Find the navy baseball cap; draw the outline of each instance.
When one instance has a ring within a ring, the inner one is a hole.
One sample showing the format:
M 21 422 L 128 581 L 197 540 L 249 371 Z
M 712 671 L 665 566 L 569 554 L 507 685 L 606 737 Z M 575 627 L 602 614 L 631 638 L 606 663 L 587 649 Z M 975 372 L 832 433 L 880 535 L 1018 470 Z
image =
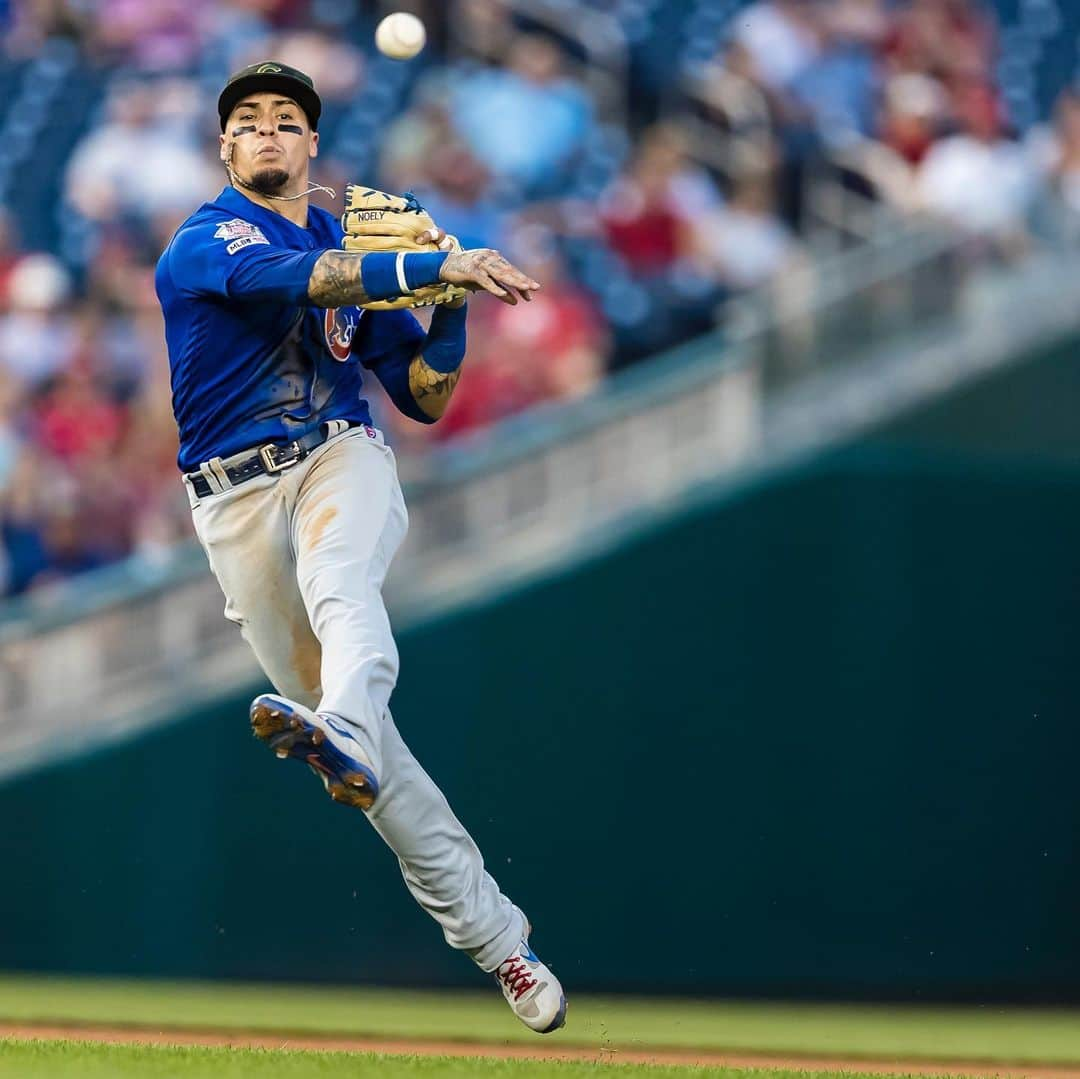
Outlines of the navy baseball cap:
M 296 101 L 306 114 L 312 130 L 317 130 L 321 111 L 321 102 L 310 76 L 290 66 L 272 61 L 264 61 L 244 68 L 232 75 L 227 82 L 218 99 L 218 109 L 221 129 L 223 133 L 228 117 L 237 104 L 248 94 L 277 91 Z

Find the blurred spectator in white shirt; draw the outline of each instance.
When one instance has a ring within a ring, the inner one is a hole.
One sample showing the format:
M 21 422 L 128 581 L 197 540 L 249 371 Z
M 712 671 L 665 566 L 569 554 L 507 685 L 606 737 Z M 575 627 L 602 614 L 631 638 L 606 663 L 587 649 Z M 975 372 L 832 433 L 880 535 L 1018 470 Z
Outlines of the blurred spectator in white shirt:
M 728 203 L 702 220 L 694 234 L 698 261 L 705 271 L 734 291 L 743 291 L 769 282 L 794 263 L 799 250 L 793 235 L 775 213 L 771 176 L 767 174 L 749 174 L 737 180 Z
M 732 27 L 732 42 L 748 55 L 755 79 L 773 92 L 784 90 L 809 67 L 819 53 L 819 36 L 814 17 L 812 0 L 759 0 L 734 16 Z
M 100 224 L 132 217 L 145 224 L 157 216 L 190 210 L 217 193 L 222 175 L 203 148 L 197 148 L 184 130 L 185 116 L 176 117 L 175 101 L 184 97 L 183 84 L 172 83 L 162 86 L 135 82 L 115 89 L 108 105 L 108 121 L 91 131 L 74 151 L 65 176 L 65 193 L 68 201 L 81 215 Z
M 991 88 L 973 84 L 954 94 L 954 106 L 961 131 L 937 142 L 922 161 L 917 180 L 919 196 L 923 208 L 947 218 L 969 234 L 1010 244 L 1020 238 L 1025 230 L 1025 218 L 1036 190 L 1036 172 L 1029 154 L 1023 146 L 1004 135 L 999 106 Z
M 65 307 L 70 291 L 70 279 L 62 264 L 52 254 L 36 253 L 22 257 L 9 275 L 7 289 L 9 311 L 0 318 L 0 365 L 19 381 L 28 384 L 39 382 L 68 363 L 75 345 L 75 331 Z

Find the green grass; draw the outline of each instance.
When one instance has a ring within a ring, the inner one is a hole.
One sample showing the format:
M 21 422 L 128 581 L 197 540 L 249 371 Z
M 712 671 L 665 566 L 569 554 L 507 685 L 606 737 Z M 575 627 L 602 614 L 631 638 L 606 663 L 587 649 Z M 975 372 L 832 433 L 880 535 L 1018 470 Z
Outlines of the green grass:
M 1080 1012 L 993 1007 L 957 1008 L 764 1004 L 571 996 L 567 1028 L 541 1042 L 514 1019 L 497 993 L 432 993 L 346 988 L 268 986 L 9 976 L 0 979 L 0 1021 L 115 1024 L 159 1029 L 233 1030 L 501 1043 L 618 1049 L 670 1048 L 929 1060 L 973 1060 L 1080 1064 Z
M 733 1079 L 812 1079 L 825 1073 L 715 1068 L 469 1059 L 448 1057 L 388 1056 L 377 1054 L 304 1052 L 205 1048 L 172 1048 L 91 1044 L 82 1042 L 0 1042 L 0 1076 L 15 1079 L 49 1079 L 76 1075 L 81 1079 L 143 1079 L 147 1076 L 163 1079 L 315 1079 L 346 1076 L 350 1079 L 421 1079 L 428 1077 L 471 1079 L 597 1079 L 600 1075 L 612 1079 L 692 1079 L 696 1076 L 714 1076 Z M 883 1079 L 880 1075 L 871 1077 L 849 1072 L 845 1079 Z

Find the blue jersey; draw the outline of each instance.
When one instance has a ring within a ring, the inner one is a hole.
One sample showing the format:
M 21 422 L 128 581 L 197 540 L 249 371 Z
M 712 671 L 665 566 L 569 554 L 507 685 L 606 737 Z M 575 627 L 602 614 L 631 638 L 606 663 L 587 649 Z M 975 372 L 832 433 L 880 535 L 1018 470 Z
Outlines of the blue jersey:
M 155 281 L 164 316 L 171 371 L 173 407 L 180 434 L 179 467 L 190 472 L 204 461 L 269 442 L 288 442 L 335 418 L 370 424 L 370 411 L 362 395 L 363 369 L 406 365 L 424 340 L 424 331 L 409 311 L 371 312 L 352 307 L 326 310 L 311 306 L 306 293 L 312 267 L 323 251 L 340 247 L 343 233 L 337 220 L 326 211 L 310 206 L 305 229 L 227 186 L 214 202 L 205 204 L 181 225 L 158 262 Z

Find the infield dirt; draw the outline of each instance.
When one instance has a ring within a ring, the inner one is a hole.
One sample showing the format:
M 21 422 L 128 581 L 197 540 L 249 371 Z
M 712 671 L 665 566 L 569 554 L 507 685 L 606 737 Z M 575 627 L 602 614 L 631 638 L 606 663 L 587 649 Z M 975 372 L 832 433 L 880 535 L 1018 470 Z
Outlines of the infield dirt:
M 581 1062 L 611 1064 L 648 1064 L 884 1075 L 998 1076 L 1004 1079 L 1080 1079 L 1080 1067 L 1002 1063 L 998 1061 L 942 1061 L 777 1055 L 665 1049 L 602 1049 L 510 1044 L 489 1044 L 286 1034 L 156 1029 L 113 1026 L 0 1023 L 0 1039 L 97 1042 L 108 1044 L 199 1046 L 374 1053 L 396 1055 Z

